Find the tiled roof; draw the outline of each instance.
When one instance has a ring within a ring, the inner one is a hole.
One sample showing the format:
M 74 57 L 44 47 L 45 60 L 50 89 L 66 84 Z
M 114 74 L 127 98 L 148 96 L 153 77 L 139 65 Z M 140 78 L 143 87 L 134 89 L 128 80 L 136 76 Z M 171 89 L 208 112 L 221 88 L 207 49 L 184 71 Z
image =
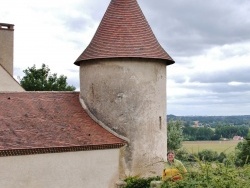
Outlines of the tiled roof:
M 92 40 L 88 46 L 78 58 L 75 62 L 76 65 L 80 65 L 80 63 L 87 60 L 103 58 L 112 58 L 127 57 L 146 58 L 161 59 L 166 61 L 166 64 L 170 64 L 174 63 L 173 59 L 169 56 L 167 52 L 163 49 L 157 40 L 150 27 L 138 4 L 136 0 L 112 0 Z
M 0 155 L 11 155 L 54 152 L 71 151 L 96 149 L 117 148 L 125 144 L 126 142 L 112 134 L 103 128 L 90 118 L 86 111 L 82 107 L 79 101 L 79 92 L 9 92 L 7 93 L 0 93 Z

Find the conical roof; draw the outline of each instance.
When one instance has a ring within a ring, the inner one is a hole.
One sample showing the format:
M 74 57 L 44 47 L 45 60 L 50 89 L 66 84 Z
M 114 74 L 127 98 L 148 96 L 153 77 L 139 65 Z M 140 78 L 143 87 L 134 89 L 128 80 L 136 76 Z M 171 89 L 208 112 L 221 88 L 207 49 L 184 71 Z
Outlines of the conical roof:
M 93 38 L 89 45 L 87 47 L 74 63 L 79 66 L 81 62 L 94 59 L 109 58 L 129 57 L 144 58 L 149 58 L 166 60 L 167 65 L 174 63 L 174 61 L 168 54 L 161 46 L 157 40 L 151 29 L 136 0 L 111 0 L 111 1 Z

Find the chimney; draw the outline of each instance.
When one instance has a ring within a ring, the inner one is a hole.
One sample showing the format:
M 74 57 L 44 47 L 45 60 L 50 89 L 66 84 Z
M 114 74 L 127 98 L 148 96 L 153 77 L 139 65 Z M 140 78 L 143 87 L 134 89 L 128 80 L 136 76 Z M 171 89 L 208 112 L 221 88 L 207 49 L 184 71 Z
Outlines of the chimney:
M 9 74 L 13 76 L 13 62 L 14 36 L 14 24 L 0 23 L 0 64 Z

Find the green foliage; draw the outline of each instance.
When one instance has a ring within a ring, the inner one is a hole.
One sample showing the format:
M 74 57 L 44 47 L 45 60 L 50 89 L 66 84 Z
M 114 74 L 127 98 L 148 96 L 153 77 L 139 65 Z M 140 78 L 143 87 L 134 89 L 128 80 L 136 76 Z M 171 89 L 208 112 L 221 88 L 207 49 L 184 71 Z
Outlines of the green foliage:
M 183 136 L 182 135 L 182 122 L 180 121 L 169 121 L 167 125 L 167 144 L 168 150 L 176 150 L 182 147 Z
M 224 152 L 222 152 L 219 154 L 215 151 L 207 149 L 203 150 L 199 152 L 197 153 L 199 154 L 194 153 L 190 153 L 186 150 L 184 149 L 180 149 L 176 151 L 176 158 L 182 161 L 189 162 L 194 162 L 198 160 L 205 161 L 210 161 L 208 162 L 217 161 L 221 163 L 222 163 L 226 161 L 228 157 Z M 234 164 L 234 162 L 231 163 Z
M 236 165 L 243 166 L 245 164 L 250 164 L 250 132 L 248 132 L 248 134 L 246 138 L 243 142 L 238 143 L 238 144 L 236 148 L 238 152 L 237 153 L 237 158 Z
M 187 150 L 183 149 L 178 149 L 180 150 L 175 151 L 175 157 L 179 160 L 184 161 L 188 161 L 189 157 L 189 154 Z
M 184 128 L 183 129 L 183 140 L 187 141 L 204 140 L 219 140 L 221 137 L 231 139 L 235 136 L 239 136 L 246 137 L 248 131 L 250 126 L 250 115 L 240 116 L 180 116 L 168 115 L 167 118 L 168 122 L 174 121 L 178 121 L 182 122 Z M 198 121 L 199 123 L 199 127 L 191 127 L 194 125 L 194 121 Z
M 249 128 L 245 126 L 232 126 L 226 125 L 228 126 L 217 126 L 215 129 L 215 134 L 224 138 L 232 138 L 237 135 L 237 136 L 241 136 L 243 137 L 247 136 L 247 131 L 248 133 Z
M 224 161 L 227 157 L 227 155 L 223 152 L 221 152 L 218 157 L 217 160 L 221 163 L 225 162 Z
M 234 188 L 238 187 L 242 188 L 246 188 L 250 187 L 250 181 L 249 177 L 250 171 L 250 166 L 246 166 L 242 168 L 236 168 L 231 166 L 227 166 L 221 163 L 214 163 L 204 162 L 198 161 L 193 167 L 188 169 L 188 173 L 185 176 L 183 180 L 180 180 L 175 182 L 169 181 L 165 181 L 162 186 L 162 188 L 218 188 Z
M 160 177 L 156 177 L 142 178 L 135 176 L 137 177 L 129 177 L 124 180 L 127 184 L 125 187 L 126 188 L 150 188 L 150 182 L 154 180 L 158 180 L 162 179 Z
M 219 140 L 221 137 L 231 139 L 235 136 L 240 136 L 244 137 L 246 136 L 249 129 L 247 126 L 236 126 L 222 125 L 224 126 L 219 125 L 221 126 L 216 126 L 215 131 L 208 127 L 197 127 L 199 128 L 192 127 L 188 127 L 188 126 L 183 128 L 183 132 L 184 140 L 192 141 L 197 140 Z
M 199 129 L 198 127 L 196 138 L 196 140 L 211 140 L 214 134 L 214 131 L 212 129 L 205 127 L 200 127 Z
M 191 127 L 184 127 L 183 132 L 183 136 L 184 140 L 188 141 L 192 141 L 196 140 L 197 130 L 197 128 Z
M 211 127 L 215 127 L 219 125 L 235 125 L 233 126 L 242 125 L 246 125 L 250 126 L 250 115 L 232 116 L 183 116 L 167 115 L 168 122 L 169 121 L 175 121 L 179 120 L 184 122 L 184 125 L 186 121 L 187 122 L 199 121 L 202 125 Z
M 244 167 L 236 168 L 234 166 L 221 163 L 202 162 L 198 160 L 194 163 L 192 162 L 188 168 L 188 172 L 182 180 L 176 181 L 171 181 L 167 180 L 163 182 L 161 188 L 235 188 L 239 187 L 240 188 L 250 188 L 250 165 L 245 165 Z M 137 177 L 130 177 L 124 180 L 127 182 L 127 186 L 124 188 L 150 188 L 150 182 L 155 180 L 159 180 L 162 178 L 158 177 L 141 178 Z
M 188 171 L 183 177 L 183 179 L 178 181 L 171 181 L 167 180 L 163 182 L 161 188 L 237 188 L 235 187 L 244 188 L 250 188 L 250 164 L 247 163 L 250 151 L 244 147 L 250 148 L 250 134 L 249 132 L 245 142 L 240 142 L 237 148 L 240 151 L 245 151 L 246 157 L 242 159 L 237 157 L 239 157 L 239 153 L 234 153 L 232 152 L 226 155 L 224 152 L 221 152 L 219 156 L 217 152 L 210 150 L 203 150 L 197 155 L 188 153 L 186 150 L 180 149 L 176 151 L 176 158 L 183 161 Z M 160 177 L 154 178 L 140 178 L 132 177 L 125 180 L 128 184 L 127 188 L 148 188 L 151 181 L 156 180 L 160 180 Z M 239 167 L 234 165 L 240 160 L 244 161 L 243 166 Z
M 176 158 L 182 161 L 186 161 L 193 162 L 197 161 L 198 157 L 199 159 L 198 154 L 193 153 L 189 153 L 187 150 L 183 149 L 180 149 L 175 152 L 176 156 Z
M 217 160 L 219 156 L 217 152 L 216 151 L 205 149 L 207 150 L 203 150 L 199 152 L 198 153 L 199 159 L 205 161 L 210 161 L 208 162 L 215 161 Z
M 187 140 L 191 141 L 198 140 L 212 140 L 214 136 L 214 132 L 211 128 L 205 127 L 197 127 L 199 128 L 191 127 L 185 127 L 183 130 L 184 139 Z
M 20 83 L 23 88 L 27 91 L 74 91 L 76 88 L 73 86 L 69 86 L 67 83 L 67 77 L 62 75 L 58 77 L 56 73 L 52 74 L 50 74 L 50 69 L 44 64 L 41 65 L 43 66 L 39 69 L 38 70 L 34 64 L 30 69 L 29 67 L 23 71 L 26 75 L 21 79 Z

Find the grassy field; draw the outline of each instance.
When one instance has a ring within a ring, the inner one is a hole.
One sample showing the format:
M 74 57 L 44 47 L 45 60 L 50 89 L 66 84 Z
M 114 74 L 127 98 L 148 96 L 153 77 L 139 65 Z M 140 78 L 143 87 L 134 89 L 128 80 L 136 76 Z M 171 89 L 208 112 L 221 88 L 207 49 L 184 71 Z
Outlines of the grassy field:
M 187 141 L 183 142 L 183 146 L 182 148 L 187 150 L 188 152 L 193 153 L 197 153 L 205 149 L 209 149 L 219 152 L 217 153 L 223 152 L 228 153 L 234 151 L 236 146 L 240 141 L 228 140 L 230 141 Z

